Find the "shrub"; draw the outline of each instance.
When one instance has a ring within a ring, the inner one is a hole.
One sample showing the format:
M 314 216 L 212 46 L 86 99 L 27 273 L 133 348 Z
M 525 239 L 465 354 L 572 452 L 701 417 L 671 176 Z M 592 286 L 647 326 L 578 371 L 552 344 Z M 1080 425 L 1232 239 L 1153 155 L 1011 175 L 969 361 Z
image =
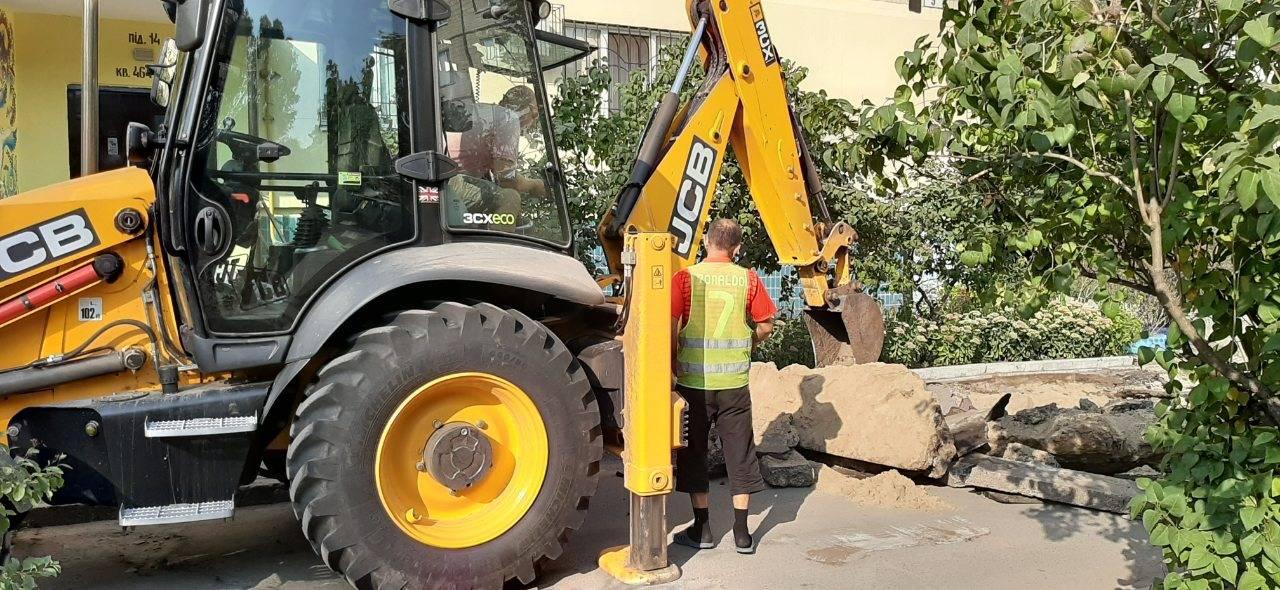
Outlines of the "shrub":
M 794 364 L 810 367 L 814 366 L 813 346 L 803 318 L 798 316 L 777 319 L 774 331 L 770 338 L 756 347 L 753 353 L 753 362 L 773 362 L 779 367 L 785 367 Z
M 0 495 L 4 500 L 4 505 L 0 512 L 0 537 L 7 535 L 12 525 L 11 518 L 41 505 L 52 496 L 53 492 L 63 485 L 62 467 L 57 465 L 43 467 L 27 456 L 11 456 L 9 448 L 0 444 Z M 9 556 L 0 567 L 0 590 L 35 588 L 37 579 L 55 577 L 61 573 L 61 565 L 49 557 L 31 557 L 20 560 Z
M 883 361 L 917 367 L 980 363 L 1092 357 L 1125 354 L 1130 344 L 1141 337 L 1142 328 L 1139 320 L 1123 310 L 1115 310 L 1110 318 L 1094 306 L 1067 299 L 1059 299 L 1037 310 L 1029 317 L 1023 318 L 1013 307 L 1001 306 L 991 309 L 977 309 L 962 313 L 947 313 L 937 320 L 915 316 L 889 318 Z

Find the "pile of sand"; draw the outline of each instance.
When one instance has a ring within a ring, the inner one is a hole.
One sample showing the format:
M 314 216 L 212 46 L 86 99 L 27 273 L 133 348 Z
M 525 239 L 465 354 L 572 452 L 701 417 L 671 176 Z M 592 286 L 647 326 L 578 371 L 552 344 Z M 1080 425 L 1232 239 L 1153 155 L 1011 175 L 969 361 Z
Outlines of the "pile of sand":
M 831 468 L 822 468 L 815 489 L 821 492 L 843 496 L 861 505 L 886 508 L 935 511 L 953 509 L 951 505 L 931 494 L 894 469 L 865 479 L 844 475 Z

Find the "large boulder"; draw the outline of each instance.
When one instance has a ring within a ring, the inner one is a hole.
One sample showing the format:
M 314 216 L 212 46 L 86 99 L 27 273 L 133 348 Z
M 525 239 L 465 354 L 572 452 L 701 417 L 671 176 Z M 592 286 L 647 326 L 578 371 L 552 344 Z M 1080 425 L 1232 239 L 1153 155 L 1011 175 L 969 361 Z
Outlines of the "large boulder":
M 764 439 L 771 426 L 777 430 L 780 415 L 790 414 L 802 448 L 869 463 L 942 476 L 956 456 L 956 450 L 942 417 L 938 401 L 926 390 L 922 380 L 904 366 L 881 363 L 813 369 L 795 365 L 779 370 L 773 363 L 753 364 L 751 376 L 754 429 Z

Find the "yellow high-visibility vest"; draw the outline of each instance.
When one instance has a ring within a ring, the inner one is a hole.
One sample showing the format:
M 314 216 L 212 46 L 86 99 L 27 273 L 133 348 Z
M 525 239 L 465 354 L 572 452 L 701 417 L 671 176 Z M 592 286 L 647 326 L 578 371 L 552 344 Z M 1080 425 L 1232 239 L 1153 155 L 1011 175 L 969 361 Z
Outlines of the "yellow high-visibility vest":
M 749 285 L 749 270 L 728 262 L 703 262 L 689 268 L 691 304 L 688 321 L 679 334 L 680 343 L 677 359 L 677 383 L 694 389 L 715 390 L 735 389 L 748 385 L 751 359 L 753 331 L 747 321 L 747 305 Z

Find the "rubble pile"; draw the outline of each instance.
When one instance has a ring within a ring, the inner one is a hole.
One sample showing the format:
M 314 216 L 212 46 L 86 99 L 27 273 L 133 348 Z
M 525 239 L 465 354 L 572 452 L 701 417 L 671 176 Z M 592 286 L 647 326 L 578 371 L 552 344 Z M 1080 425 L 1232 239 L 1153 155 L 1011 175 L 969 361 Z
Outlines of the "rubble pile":
M 925 383 L 906 367 L 880 363 L 812 369 L 796 365 L 780 369 L 771 363 L 755 363 L 751 372 L 754 429 L 762 476 L 773 487 L 816 487 L 846 496 L 877 488 L 887 494 L 927 495 L 916 508 L 937 508 L 943 502 L 916 488 L 910 478 L 946 478 L 948 485 L 980 488 L 1008 498 L 1031 497 L 1104 510 L 1121 510 L 1134 487 L 1131 480 L 1114 478 L 1158 465 L 1160 458 L 1142 436 L 1154 420 L 1154 401 L 1166 396 L 1160 378 L 1137 368 L 1094 373 L 1048 374 L 985 377 L 974 382 Z M 867 485 L 868 478 L 834 472 L 809 459 L 818 458 L 824 463 L 870 465 L 872 473 L 888 468 Z M 723 455 L 713 429 L 710 454 L 712 467 L 723 472 Z M 1071 386 L 1080 386 L 1073 398 Z

